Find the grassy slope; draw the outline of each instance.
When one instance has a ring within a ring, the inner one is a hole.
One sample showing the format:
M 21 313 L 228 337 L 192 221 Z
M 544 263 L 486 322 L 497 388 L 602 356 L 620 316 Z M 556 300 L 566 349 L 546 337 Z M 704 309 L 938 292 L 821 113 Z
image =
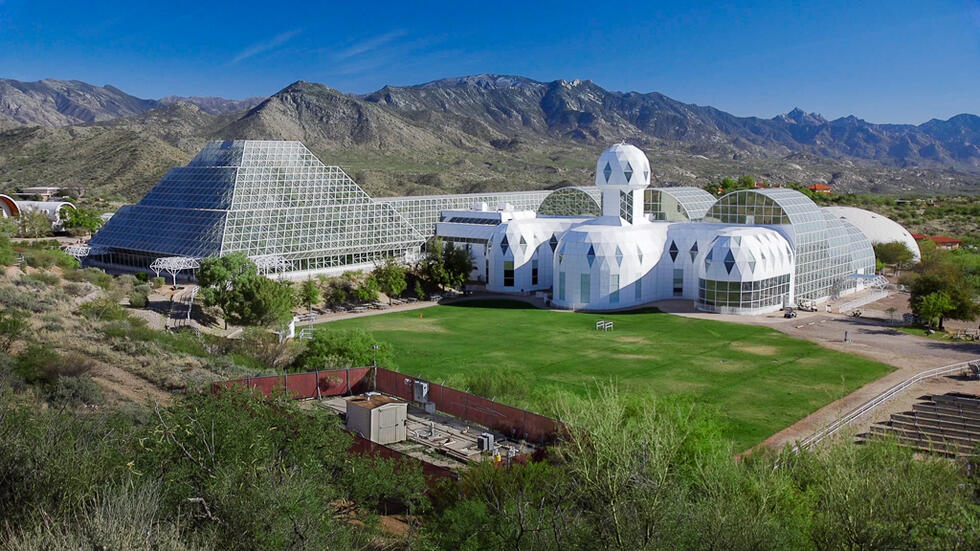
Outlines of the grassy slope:
M 429 308 L 329 323 L 328 328 L 360 328 L 393 345 L 399 370 L 449 384 L 473 386 L 476 378 L 500 372 L 515 383 L 506 390 L 497 390 L 499 400 L 553 414 L 555 390 L 583 394 L 597 382 L 611 381 L 630 394 L 685 395 L 717 409 L 728 422 L 726 429 L 738 450 L 750 447 L 829 402 L 890 371 L 889 366 L 841 353 L 762 327 L 677 317 L 652 311 L 615 314 L 566 313 L 516 307 L 517 303 L 488 302 Z M 594 325 L 599 318 L 615 321 L 614 333 L 595 332 Z

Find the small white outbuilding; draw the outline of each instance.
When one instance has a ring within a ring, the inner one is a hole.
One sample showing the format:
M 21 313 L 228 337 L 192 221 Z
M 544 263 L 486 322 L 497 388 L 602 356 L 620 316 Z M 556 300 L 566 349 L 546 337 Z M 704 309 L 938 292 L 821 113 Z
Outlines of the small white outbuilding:
M 353 396 L 346 399 L 346 426 L 348 430 L 379 444 L 390 444 L 404 441 L 407 437 L 406 431 L 407 403 L 401 399 L 377 393 L 369 393 L 363 395 Z

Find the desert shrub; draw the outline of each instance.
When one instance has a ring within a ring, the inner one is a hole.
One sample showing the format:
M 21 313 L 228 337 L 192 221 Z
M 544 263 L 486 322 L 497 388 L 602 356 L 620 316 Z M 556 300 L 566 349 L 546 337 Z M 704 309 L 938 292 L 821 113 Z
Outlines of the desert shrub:
M 389 343 L 376 341 L 372 336 L 360 329 L 342 330 L 329 330 L 319 329 L 314 332 L 312 339 L 307 342 L 305 350 L 296 358 L 291 367 L 291 371 L 302 372 L 324 369 L 369 366 L 373 364 L 375 353 L 373 347 L 377 346 L 377 363 L 381 366 L 394 366 L 393 348 Z
M 368 482 L 351 478 L 354 488 L 343 484 L 352 465 L 366 460 L 348 455 L 350 436 L 338 429 L 338 417 L 322 412 L 305 412 L 289 399 L 267 400 L 248 392 L 230 390 L 214 395 L 192 395 L 167 410 L 161 410 L 159 420 L 147 428 L 144 449 L 134 465 L 144 476 L 161 480 L 162 501 L 173 515 L 180 515 L 181 525 L 213 532 L 224 549 L 352 549 L 364 547 L 371 534 L 336 516 L 336 503 L 353 495 L 372 495 L 360 486 Z M 398 471 L 386 483 L 401 495 L 414 488 L 410 501 L 422 500 L 424 484 L 420 475 Z M 203 501 L 189 505 L 187 498 L 198 498 Z M 218 524 L 207 517 L 222 519 Z
M 26 313 L 20 310 L 14 309 L 5 309 L 0 312 L 0 352 L 8 353 L 14 343 L 25 335 L 29 328 Z
M 95 287 L 86 282 L 68 281 L 63 284 L 63 289 L 69 296 L 76 297 L 84 296 L 90 293 Z
M 157 276 L 159 277 L 155 277 L 150 280 L 151 286 L 155 289 L 162 287 L 166 282 L 165 278 L 161 277 Z
M 139 482 L 131 484 L 118 484 L 101 491 L 76 512 L 51 521 L 36 523 L 8 534 L 6 548 L 13 550 L 74 549 L 153 549 L 163 551 L 202 551 L 214 548 L 197 537 L 191 540 L 185 529 L 172 522 L 160 509 L 159 490 L 155 482 Z
M 125 319 L 127 315 L 118 303 L 108 298 L 100 298 L 87 302 L 79 307 L 79 313 L 84 317 L 95 320 L 110 321 L 116 321 Z
M 145 272 L 138 272 L 134 274 L 135 279 L 139 282 L 143 283 L 147 283 L 149 280 L 149 275 Z
M 129 305 L 134 308 L 145 308 L 148 303 L 148 295 L 144 292 L 137 290 L 135 290 L 129 294 Z
M 100 404 L 105 400 L 101 389 L 89 376 L 63 376 L 57 378 L 48 388 L 45 395 L 48 401 L 53 404 L 73 407 Z
M 61 314 L 53 312 L 49 312 L 41 315 L 40 319 L 42 322 L 41 329 L 52 332 L 60 331 L 64 328 L 63 321 L 63 317 Z
M 15 373 L 29 383 L 44 385 L 51 385 L 62 377 L 78 377 L 87 373 L 99 364 L 90 357 L 74 353 L 63 355 L 48 346 L 34 343 L 28 346 L 26 350 L 17 356 L 15 366 Z
M 70 270 L 65 272 L 64 279 L 71 281 L 86 281 L 106 291 L 111 288 L 113 280 L 112 276 L 96 268 L 84 268 L 86 269 Z
M 47 272 L 37 272 L 30 274 L 24 274 L 16 281 L 17 285 L 40 290 L 58 284 L 60 280 L 59 276 L 55 274 Z
M 4 519 L 2 532 L 42 513 L 51 519 L 75 510 L 125 472 L 125 463 L 131 460 L 124 451 L 129 448 L 133 431 L 130 423 L 118 415 L 79 415 L 55 408 L 39 411 L 34 406 L 20 405 L 10 400 L 0 399 L 0 438 L 4 442 L 0 449 L 0 506 Z

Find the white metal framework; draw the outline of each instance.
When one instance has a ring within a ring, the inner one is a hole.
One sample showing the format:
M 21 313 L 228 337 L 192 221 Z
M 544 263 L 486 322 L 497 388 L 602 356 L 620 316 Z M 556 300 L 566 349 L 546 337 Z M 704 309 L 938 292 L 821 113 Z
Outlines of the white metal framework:
M 90 256 L 98 256 L 106 253 L 105 248 L 95 247 L 94 248 L 85 244 L 70 244 L 62 247 L 62 250 L 66 253 L 80 261 L 84 258 Z
M 171 275 L 173 279 L 173 284 L 176 288 L 176 275 L 183 270 L 192 270 L 200 268 L 199 259 L 188 257 L 164 257 L 155 259 L 149 267 L 159 278 L 160 272 L 165 272 Z
M 289 267 L 289 263 L 282 255 L 261 255 L 259 256 L 250 257 L 250 260 L 254 262 L 259 273 L 265 275 L 272 273 L 282 275 Z

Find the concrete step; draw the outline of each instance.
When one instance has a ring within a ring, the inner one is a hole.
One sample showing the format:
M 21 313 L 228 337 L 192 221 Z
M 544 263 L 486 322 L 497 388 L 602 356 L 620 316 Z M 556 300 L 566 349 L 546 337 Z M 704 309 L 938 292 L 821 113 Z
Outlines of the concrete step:
M 944 444 L 948 443 L 952 444 L 961 445 L 972 448 L 978 444 L 968 438 L 923 430 L 910 429 L 902 427 L 897 427 L 887 423 L 877 423 L 870 426 L 870 432 L 883 435 L 888 434 L 892 434 L 900 438 L 914 440 L 920 440 L 934 443 L 935 444 Z
M 889 423 L 893 428 L 904 430 L 931 434 L 946 438 L 957 438 L 976 443 L 980 443 L 980 433 L 949 428 L 925 425 L 921 425 L 914 422 L 908 422 L 894 419 L 894 415 L 893 418 Z
M 891 414 L 891 420 L 897 422 L 910 423 L 926 427 L 934 427 L 938 429 L 947 429 L 964 431 L 968 433 L 975 434 L 980 438 L 980 423 L 972 423 L 957 419 L 952 419 L 942 418 L 935 416 L 917 414 L 914 412 Z
M 913 412 L 924 412 L 931 413 L 948 418 L 960 418 L 974 422 L 980 422 L 980 413 L 975 413 L 970 411 L 966 411 L 956 408 L 945 407 L 937 404 L 921 403 L 917 403 L 913 405 Z

